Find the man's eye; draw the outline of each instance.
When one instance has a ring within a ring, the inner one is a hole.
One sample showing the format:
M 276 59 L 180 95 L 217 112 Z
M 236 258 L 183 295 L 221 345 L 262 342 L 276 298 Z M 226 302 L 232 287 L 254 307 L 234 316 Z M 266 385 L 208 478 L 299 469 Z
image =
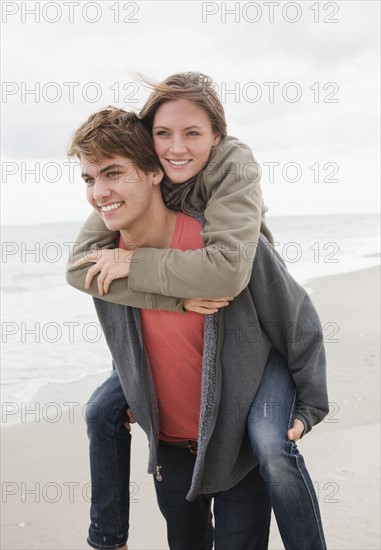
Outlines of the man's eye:
M 107 173 L 107 176 L 111 178 L 115 178 L 119 177 L 120 174 L 121 173 L 116 171 L 112 171 Z
M 94 183 L 94 179 L 92 178 L 84 178 L 84 181 L 87 186 L 92 185 Z

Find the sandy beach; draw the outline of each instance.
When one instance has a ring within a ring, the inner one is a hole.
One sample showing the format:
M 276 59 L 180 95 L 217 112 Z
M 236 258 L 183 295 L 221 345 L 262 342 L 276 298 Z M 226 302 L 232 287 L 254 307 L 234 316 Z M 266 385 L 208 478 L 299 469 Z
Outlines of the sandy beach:
M 324 331 L 328 364 L 328 378 L 331 409 L 327 418 L 300 442 L 300 449 L 304 456 L 317 491 L 329 550 L 379 550 L 381 546 L 379 530 L 379 434 L 380 430 L 379 401 L 379 282 L 379 268 L 369 269 L 311 280 L 307 286 L 313 289 L 312 298 L 320 315 Z M 95 388 L 104 379 L 104 375 L 88 377 L 76 384 L 46 386 L 27 409 L 20 404 L 19 410 L 6 410 L 1 432 L 2 472 L 1 550 L 86 550 L 90 494 L 87 440 L 85 423 L 83 418 L 84 404 Z M 146 437 L 138 427 L 133 428 L 132 500 L 129 550 L 163 550 L 167 549 L 165 524 L 157 507 L 151 476 L 146 473 L 147 459 Z M 276 550 L 284 548 L 273 520 L 269 549 Z

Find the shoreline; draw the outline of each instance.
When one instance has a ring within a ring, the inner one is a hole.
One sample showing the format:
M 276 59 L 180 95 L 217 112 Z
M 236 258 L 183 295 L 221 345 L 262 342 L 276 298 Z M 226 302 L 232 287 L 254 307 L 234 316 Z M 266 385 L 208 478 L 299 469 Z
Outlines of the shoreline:
M 327 418 L 300 442 L 299 448 L 305 458 L 318 495 L 328 548 L 332 550 L 376 550 L 380 548 L 379 527 L 379 500 L 377 479 L 379 426 L 379 332 L 379 267 L 309 279 L 308 284 L 313 290 L 311 297 L 319 313 L 323 329 L 327 356 L 329 399 L 332 407 Z M 89 472 L 86 429 L 81 407 L 72 407 L 72 419 L 68 406 L 57 423 L 43 420 L 2 426 L 2 476 L 3 481 L 2 518 L 2 550 L 78 550 L 86 548 L 89 504 L 87 495 Z M 132 492 L 130 550 L 163 550 L 167 548 L 165 525 L 157 506 L 151 475 L 147 475 L 147 447 L 145 434 L 134 425 L 133 434 L 131 488 Z M 45 386 L 35 397 L 34 403 L 84 403 L 98 384 L 106 378 L 106 374 L 87 376 L 77 383 Z M 283 549 L 276 525 L 273 520 L 269 550 Z
M 102 373 L 91 374 L 87 374 L 83 376 L 76 381 L 72 381 L 57 383 L 47 383 L 40 387 L 29 400 L 22 401 L 17 403 L 3 401 L 1 429 L 9 429 L 21 424 L 36 423 L 38 418 L 40 422 L 55 423 L 55 417 L 59 423 L 61 417 L 67 414 L 71 417 L 78 415 L 78 411 L 82 411 L 94 390 L 108 377 L 108 372 L 111 372 L 111 357 L 110 359 L 110 370 Z
M 74 380 L 57 383 L 49 382 L 42 385 L 35 390 L 28 399 L 27 398 L 18 403 L 26 410 L 47 397 L 49 394 L 53 394 L 53 401 L 56 400 L 66 399 L 68 393 L 73 393 L 80 404 L 85 404 L 86 400 L 91 394 L 91 388 L 96 386 L 92 386 L 92 381 L 94 378 L 94 384 L 100 383 L 107 378 L 107 370 L 99 373 L 86 373 Z M 375 253 L 365 256 L 372 259 L 372 265 L 359 268 L 353 268 L 335 273 L 331 273 L 314 277 L 303 277 L 296 280 L 304 287 L 312 299 L 316 292 L 315 287 L 319 287 L 320 284 L 331 278 L 352 273 L 360 273 L 369 270 L 379 268 L 380 262 L 375 260 L 380 258 L 380 253 Z M 1 422 L 1 428 L 15 425 L 18 421 L 16 417 L 13 421 L 12 416 L 16 416 L 17 412 L 13 415 L 9 411 L 8 416 L 8 423 Z M 21 417 L 22 412 L 21 406 L 17 416 Z M 15 404 L 18 402 L 12 401 L 1 401 Z M 94 318 L 97 316 L 94 310 Z

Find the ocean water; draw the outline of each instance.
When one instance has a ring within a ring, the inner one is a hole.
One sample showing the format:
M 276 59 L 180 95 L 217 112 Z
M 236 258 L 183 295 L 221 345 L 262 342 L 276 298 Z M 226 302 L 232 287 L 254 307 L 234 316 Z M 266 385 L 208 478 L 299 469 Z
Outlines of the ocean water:
M 81 224 L 47 224 L 43 225 L 2 227 L 2 277 L 1 281 L 2 301 L 2 358 L 1 394 L 3 403 L 26 403 L 32 399 L 36 392 L 51 384 L 70 384 L 90 375 L 105 374 L 111 370 L 111 359 L 96 317 L 92 299 L 87 295 L 68 286 L 65 280 L 65 267 L 71 244 L 75 239 Z M 379 264 L 379 217 L 375 214 L 287 217 L 267 218 L 275 238 L 277 251 L 281 254 L 293 276 L 308 289 L 308 280 L 313 278 L 370 267 Z

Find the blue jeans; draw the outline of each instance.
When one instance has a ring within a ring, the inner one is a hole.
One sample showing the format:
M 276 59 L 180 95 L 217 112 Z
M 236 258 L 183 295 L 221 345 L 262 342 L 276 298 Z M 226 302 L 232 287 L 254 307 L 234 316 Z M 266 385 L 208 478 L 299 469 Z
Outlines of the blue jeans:
M 167 537 L 170 550 L 211 550 L 213 546 L 213 528 L 211 524 L 211 503 L 214 499 L 213 513 L 215 518 L 214 537 L 214 550 L 267 550 L 271 515 L 270 499 L 264 482 L 260 475 L 258 467 L 254 468 L 244 479 L 231 489 L 213 494 L 199 495 L 191 502 L 185 499 L 190 487 L 195 460 L 195 454 L 191 454 L 188 449 L 160 443 L 158 453 L 161 469 L 162 481 L 154 479 L 159 507 L 167 523 Z
M 261 474 L 266 483 L 282 540 L 286 550 L 321 550 L 326 548 L 319 507 L 313 484 L 306 468 L 304 460 L 295 443 L 287 439 L 287 431 L 293 424 L 296 399 L 295 386 L 285 360 L 273 350 L 269 356 L 261 382 L 248 416 L 248 431 L 251 444 L 259 465 Z
M 102 550 L 113 550 L 124 546 L 128 537 L 130 500 L 129 496 L 130 474 L 130 458 L 131 436 L 123 424 L 128 420 L 126 412 L 128 406 L 115 370 L 110 377 L 94 392 L 87 405 L 86 418 L 90 449 L 90 465 L 92 485 L 91 510 L 91 522 L 87 541 L 90 546 Z

